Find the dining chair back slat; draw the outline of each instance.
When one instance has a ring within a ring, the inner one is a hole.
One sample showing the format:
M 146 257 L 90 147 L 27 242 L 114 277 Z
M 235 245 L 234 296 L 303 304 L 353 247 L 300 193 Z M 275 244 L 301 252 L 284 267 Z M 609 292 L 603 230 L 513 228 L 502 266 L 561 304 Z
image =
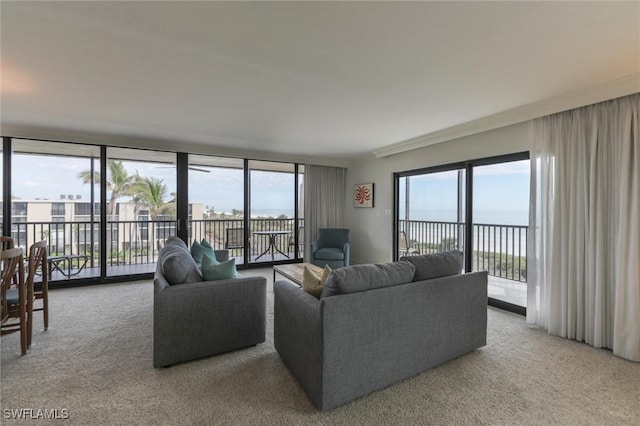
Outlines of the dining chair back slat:
M 46 240 L 42 240 L 35 243 L 30 247 L 28 260 L 27 287 L 29 303 L 28 307 L 28 327 L 29 345 L 33 334 L 33 311 L 43 311 L 44 330 L 48 329 L 49 310 L 48 309 L 48 275 L 46 266 L 47 264 L 47 245 Z M 39 308 L 34 306 L 36 300 L 42 300 L 42 304 Z M 41 278 L 36 281 L 37 277 Z

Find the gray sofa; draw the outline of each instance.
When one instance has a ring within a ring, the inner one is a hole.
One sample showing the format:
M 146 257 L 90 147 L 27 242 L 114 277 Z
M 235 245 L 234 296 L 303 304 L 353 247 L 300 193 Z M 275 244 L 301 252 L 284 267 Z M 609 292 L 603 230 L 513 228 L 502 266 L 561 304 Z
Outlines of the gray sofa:
M 327 410 L 376 390 L 380 389 L 486 345 L 487 309 L 487 272 L 459 274 L 462 268 L 462 252 L 448 252 L 435 255 L 415 256 L 387 264 L 352 266 L 333 270 L 319 300 L 288 281 L 275 281 L 274 286 L 274 333 L 275 347 L 281 358 L 319 409 Z
M 192 360 L 257 344 L 265 341 L 266 308 L 266 279 L 262 277 L 248 277 L 205 282 L 185 243 L 177 237 L 171 237 L 160 252 L 154 280 L 153 357 L 153 367 L 164 367 L 177 363 Z M 218 261 L 225 261 L 229 258 L 227 250 L 215 251 Z

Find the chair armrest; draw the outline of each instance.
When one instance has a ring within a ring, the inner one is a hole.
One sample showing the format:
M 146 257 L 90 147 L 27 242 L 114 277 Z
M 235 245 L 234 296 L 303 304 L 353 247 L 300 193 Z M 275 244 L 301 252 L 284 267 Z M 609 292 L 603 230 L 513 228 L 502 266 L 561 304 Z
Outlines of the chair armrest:
M 350 264 L 350 243 L 347 242 L 343 247 L 344 259 L 344 266 L 349 266 Z
M 315 240 L 311 242 L 311 253 L 313 253 L 319 249 L 319 241 L 317 240 Z

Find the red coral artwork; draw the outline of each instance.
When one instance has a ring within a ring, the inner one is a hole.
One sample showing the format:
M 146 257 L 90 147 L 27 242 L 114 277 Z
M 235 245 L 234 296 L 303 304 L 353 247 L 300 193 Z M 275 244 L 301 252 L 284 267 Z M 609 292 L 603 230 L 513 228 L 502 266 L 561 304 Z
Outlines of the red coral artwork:
M 354 185 L 354 207 L 373 207 L 374 191 L 374 183 L 368 183 L 366 184 L 360 184 Z

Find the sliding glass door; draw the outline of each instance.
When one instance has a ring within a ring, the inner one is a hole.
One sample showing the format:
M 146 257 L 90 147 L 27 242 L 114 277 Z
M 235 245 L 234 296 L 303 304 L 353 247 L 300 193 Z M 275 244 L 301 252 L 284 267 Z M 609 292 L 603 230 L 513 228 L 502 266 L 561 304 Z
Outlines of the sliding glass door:
M 249 164 L 250 182 L 250 253 L 248 254 L 250 263 L 256 263 L 286 261 L 296 258 L 295 236 L 297 229 L 295 221 L 297 207 L 295 203 L 296 193 L 295 164 L 251 160 Z
M 400 177 L 398 181 L 398 195 L 397 256 L 424 254 L 454 249 L 464 250 L 464 220 L 465 214 L 464 191 L 465 169 L 454 169 L 445 171 L 421 173 Z
M 527 247 L 530 161 L 526 160 L 506 162 L 473 167 L 473 227 L 474 233 L 473 256 L 473 270 L 487 270 L 490 275 L 488 290 L 489 297 L 522 307 L 526 307 L 527 255 Z
M 529 167 L 528 152 L 511 155 L 477 160 L 396 174 L 396 216 L 395 257 L 414 255 L 457 249 L 463 251 L 466 271 L 486 270 L 489 274 L 488 291 L 491 302 L 523 313 L 526 302 L 528 213 L 529 199 Z

